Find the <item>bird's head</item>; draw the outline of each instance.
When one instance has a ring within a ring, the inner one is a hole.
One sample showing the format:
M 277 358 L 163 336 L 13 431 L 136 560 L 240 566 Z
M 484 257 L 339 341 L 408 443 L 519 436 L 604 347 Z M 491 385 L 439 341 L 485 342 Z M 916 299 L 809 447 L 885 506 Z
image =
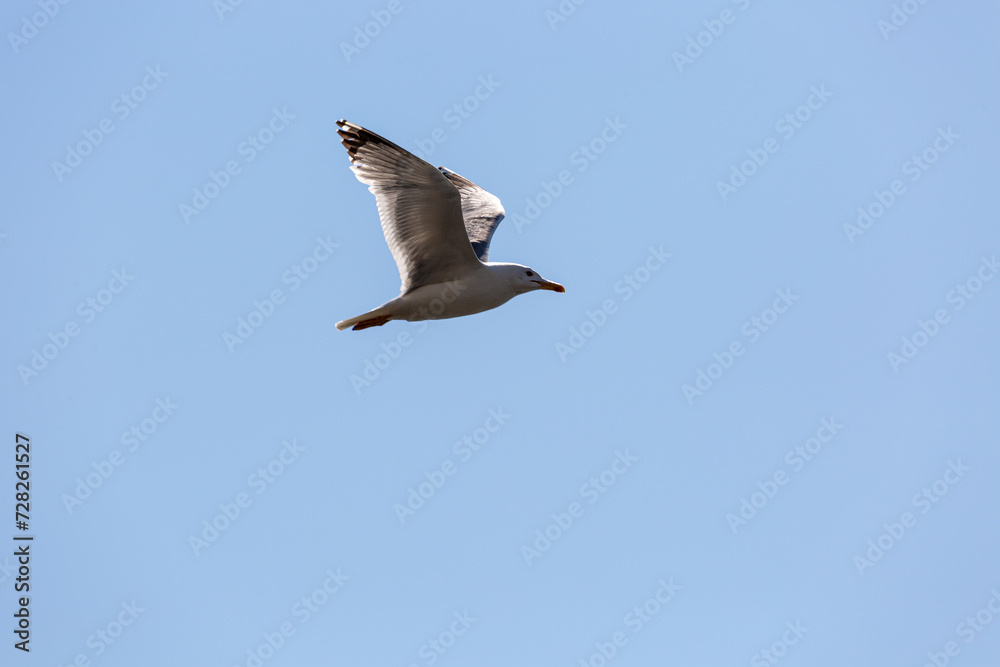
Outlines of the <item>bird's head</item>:
M 536 271 L 529 267 L 516 264 L 501 264 L 503 274 L 514 290 L 517 295 L 540 289 L 563 293 L 565 289 L 562 285 L 546 280 Z

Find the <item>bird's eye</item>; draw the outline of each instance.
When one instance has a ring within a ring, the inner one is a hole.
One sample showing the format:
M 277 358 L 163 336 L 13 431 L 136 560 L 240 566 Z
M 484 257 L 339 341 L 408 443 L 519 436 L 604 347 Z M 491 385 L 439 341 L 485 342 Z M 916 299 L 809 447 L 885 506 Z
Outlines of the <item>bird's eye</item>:
M 535 274 L 531 271 L 527 271 L 526 274 L 529 277 L 533 277 L 534 275 Z

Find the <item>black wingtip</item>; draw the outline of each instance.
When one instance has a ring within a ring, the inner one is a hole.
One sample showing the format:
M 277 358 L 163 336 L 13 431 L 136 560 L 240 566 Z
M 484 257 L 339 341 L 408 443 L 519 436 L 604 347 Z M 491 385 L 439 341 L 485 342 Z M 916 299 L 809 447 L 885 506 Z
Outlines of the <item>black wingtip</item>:
M 359 149 L 368 143 L 386 146 L 400 152 L 410 154 L 405 149 L 377 134 L 361 126 L 341 118 L 337 123 L 339 127 L 338 132 L 344 145 L 353 161 Z
M 359 148 L 363 146 L 367 141 L 366 132 L 363 128 L 344 119 L 337 120 L 338 130 L 338 134 L 341 138 L 342 143 L 347 150 L 352 161 L 355 157 Z

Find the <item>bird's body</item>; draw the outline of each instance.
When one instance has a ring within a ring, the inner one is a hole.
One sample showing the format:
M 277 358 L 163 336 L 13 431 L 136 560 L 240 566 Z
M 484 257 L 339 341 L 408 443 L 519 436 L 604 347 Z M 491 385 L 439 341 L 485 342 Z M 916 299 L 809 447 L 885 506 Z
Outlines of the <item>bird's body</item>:
M 445 282 L 422 285 L 404 293 L 370 312 L 338 323 L 338 329 L 353 327 L 360 329 L 383 324 L 391 319 L 414 321 L 452 318 L 475 314 L 499 307 L 521 292 L 514 291 L 509 275 L 512 271 L 519 274 L 528 267 L 513 264 L 487 263 L 462 276 Z M 391 315 L 389 319 L 379 322 L 371 322 L 364 326 L 357 325 L 365 320 L 378 319 Z
M 436 168 L 378 135 L 341 119 L 338 132 L 350 156 L 354 173 L 375 194 L 384 235 L 399 269 L 402 285 L 398 297 L 367 313 L 337 323 L 337 329 L 360 329 L 382 325 L 391 320 L 417 321 L 465 316 L 498 307 L 518 294 L 538 289 L 563 292 L 563 286 L 544 280 L 530 268 L 516 264 L 488 262 L 489 243 L 496 228 L 505 215 L 498 199 L 470 181 L 442 167 Z

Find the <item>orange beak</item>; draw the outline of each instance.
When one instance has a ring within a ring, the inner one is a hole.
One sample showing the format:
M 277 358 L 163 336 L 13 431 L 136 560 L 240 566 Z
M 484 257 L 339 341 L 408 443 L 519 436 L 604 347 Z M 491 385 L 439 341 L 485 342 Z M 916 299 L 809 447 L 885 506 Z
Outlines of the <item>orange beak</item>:
M 556 292 L 561 293 L 565 293 L 565 288 L 560 284 L 554 282 L 534 280 L 533 282 L 539 285 L 539 288 Z

